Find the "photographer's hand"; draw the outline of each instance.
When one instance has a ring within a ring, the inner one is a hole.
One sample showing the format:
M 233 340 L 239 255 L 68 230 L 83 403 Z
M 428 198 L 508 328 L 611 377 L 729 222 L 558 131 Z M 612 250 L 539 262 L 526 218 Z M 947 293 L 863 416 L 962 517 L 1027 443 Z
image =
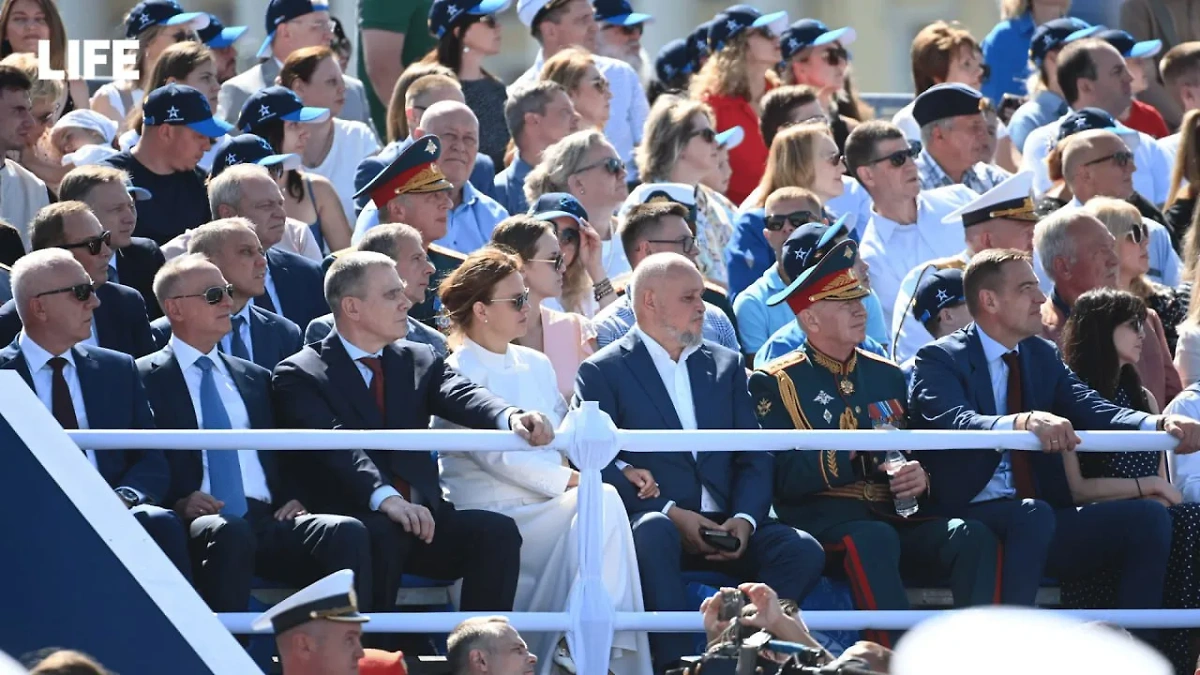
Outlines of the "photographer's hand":
M 834 657 L 826 651 L 822 645 L 811 636 L 799 613 L 795 617 L 784 614 L 780 606 L 776 592 L 766 584 L 754 583 L 746 583 L 739 586 L 739 590 L 744 591 L 758 611 L 755 615 L 742 620 L 744 624 L 758 627 L 766 630 L 776 639 L 801 644 L 824 653 L 828 664 Z
M 700 608 L 702 615 L 707 641 L 709 645 L 720 638 L 729 626 L 730 621 L 722 621 L 719 617 L 722 605 L 722 593 L 726 591 L 733 591 L 737 589 L 722 588 L 715 595 L 704 600 Z

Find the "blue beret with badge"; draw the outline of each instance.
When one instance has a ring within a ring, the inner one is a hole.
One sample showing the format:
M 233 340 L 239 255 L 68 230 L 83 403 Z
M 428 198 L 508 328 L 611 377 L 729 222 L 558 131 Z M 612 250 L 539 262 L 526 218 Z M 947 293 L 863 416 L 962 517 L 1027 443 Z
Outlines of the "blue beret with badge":
M 942 309 L 959 305 L 966 302 L 963 281 L 963 270 L 955 268 L 944 268 L 931 271 L 922 277 L 913 297 L 912 314 L 922 324 L 937 316 Z
M 912 113 L 917 124 L 921 127 L 943 119 L 960 116 L 977 115 L 988 108 L 987 100 L 979 91 L 967 85 L 959 83 L 942 83 L 929 88 L 918 96 L 913 104 Z
M 427 135 L 414 140 L 402 153 L 353 196 L 356 199 L 367 194 L 379 209 L 383 209 L 387 203 L 397 196 L 412 193 L 425 193 L 452 190 L 453 186 L 446 178 L 436 163 L 441 153 L 441 140 L 435 135 Z

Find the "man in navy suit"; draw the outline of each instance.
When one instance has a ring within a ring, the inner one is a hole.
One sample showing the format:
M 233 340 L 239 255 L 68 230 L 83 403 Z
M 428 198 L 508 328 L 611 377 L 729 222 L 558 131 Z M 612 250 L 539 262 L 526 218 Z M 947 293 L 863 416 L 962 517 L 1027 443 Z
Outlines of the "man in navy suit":
M 623 453 L 604 472 L 605 480 L 619 490 L 631 518 L 647 611 L 683 611 L 688 609 L 682 569 L 714 569 L 742 579 L 764 582 L 776 590 L 781 598 L 800 602 L 819 578 L 824 565 L 824 552 L 813 537 L 770 519 L 774 459 L 770 454 L 758 452 L 689 453 L 685 452 Z M 631 283 L 637 325 L 626 335 L 580 365 L 576 383 L 575 401 L 596 401 L 620 429 L 759 429 L 747 387 L 743 356 L 702 338 L 704 281 L 690 260 L 672 252 L 652 255 L 636 269 Z M 689 635 L 661 633 L 650 636 L 656 671 L 660 671 L 691 650 Z M 627 474 L 634 468 L 650 471 L 659 488 L 660 496 L 644 499 Z M 736 548 L 727 552 L 714 547 L 700 532 L 707 529 L 736 537 Z
M 188 525 L 197 587 L 213 611 L 246 611 L 254 574 L 294 585 L 304 585 L 339 569 L 353 569 L 361 596 L 370 597 L 371 584 L 368 536 L 361 522 L 349 517 L 310 514 L 298 497 L 296 480 L 289 474 L 285 452 L 246 450 L 212 452 L 206 450 L 170 452 L 171 482 L 166 501 Z M 165 348 L 138 360 L 137 367 L 161 429 L 274 429 L 274 418 L 270 404 L 270 371 L 217 349 L 217 344 L 228 335 L 233 307 L 229 286 L 217 267 L 200 256 L 187 255 L 171 260 L 156 276 L 155 289 L 173 331 Z
M 330 267 L 326 286 L 329 307 L 334 310 L 335 332 L 277 365 L 273 380 L 273 397 L 279 426 L 286 428 L 351 429 L 427 429 L 433 414 L 468 428 L 512 430 L 536 446 L 551 442 L 554 432 L 543 414 L 520 411 L 465 379 L 425 346 L 402 341 L 407 327 L 407 311 L 411 305 L 392 259 L 374 252 L 352 252 L 339 257 Z M 438 578 L 463 579 L 460 608 L 464 611 L 506 611 L 512 608 L 518 574 L 521 538 L 513 520 L 490 511 L 458 510 L 442 498 L 436 460 L 426 451 L 365 451 L 312 451 L 297 454 L 299 469 L 312 497 L 311 508 L 358 517 L 370 530 L 374 581 L 373 607 L 391 607 L 403 571 Z
M 152 289 L 154 274 L 166 261 L 156 242 L 148 238 L 132 236 L 137 223 L 136 202 L 151 199 L 151 193 L 147 190 L 133 186 L 125 172 L 108 166 L 95 164 L 77 167 L 66 174 L 59 186 L 59 201 L 77 200 L 86 203 L 100 222 L 103 229 L 111 234 L 110 246 L 114 252 L 108 263 L 108 281 L 122 284 L 136 290 L 141 294 L 151 321 L 162 315 Z
M 1153 416 L 1114 405 L 1083 384 L 1063 363 L 1055 346 L 1039 336 L 1042 330 L 1040 310 L 1044 298 L 1026 252 L 997 248 L 976 254 L 964 274 L 964 294 L 975 323 L 925 347 L 917 353 L 910 397 L 910 427 L 915 429 L 1028 430 L 1040 440 L 1044 453 L 983 450 L 917 452 L 931 477 L 928 504 L 933 513 L 984 521 L 1004 543 L 1003 598 L 1008 603 L 1032 604 L 1043 572 L 1063 580 L 1109 568 L 1119 573 L 1117 604 L 1121 608 L 1152 608 L 1161 606 L 1171 535 L 1171 518 L 1163 505 L 1149 498 L 1082 505 L 1074 504 L 1059 454 L 1073 451 L 1079 440 L 1073 429 L 1112 430 L 1166 430 L 1181 440 L 1176 452 L 1191 453 L 1200 445 L 1200 423 L 1178 416 Z
M 254 363 L 271 371 L 283 359 L 299 351 L 302 346 L 300 328 L 286 318 L 253 305 L 249 300 L 262 294 L 264 286 L 266 259 L 252 224 L 244 218 L 228 218 L 207 223 L 193 231 L 188 248 L 189 254 L 200 255 L 216 266 L 234 289 L 232 301 L 231 331 L 218 341 L 220 351 Z M 150 324 L 159 348 L 166 346 L 171 335 L 172 325 L 167 316 Z
M 276 246 L 283 237 L 287 219 L 282 193 L 266 168 L 255 164 L 238 164 L 223 171 L 208 186 L 210 206 L 215 218 L 244 217 L 253 224 L 267 259 L 265 292 L 254 298 L 254 305 L 287 318 L 299 326 L 304 326 L 327 311 L 323 295 L 323 275 L 319 263 Z
M 0 369 L 16 370 L 65 429 L 154 429 L 154 420 L 131 356 L 85 344 L 91 333 L 92 315 L 98 304 L 88 272 L 69 254 L 53 247 L 24 256 L 13 268 L 14 303 L 25 325 L 14 341 L 0 352 Z M 165 499 L 170 478 L 167 460 L 161 450 L 96 450 L 83 451 L 122 501 L 181 572 L 190 580 L 191 572 L 183 526 L 171 511 L 155 506 Z
M 94 291 L 100 303 L 93 315 L 91 335 L 83 340 L 84 344 L 126 353 L 136 358 L 154 351 L 145 304 L 140 294 L 132 288 L 107 281 L 108 262 L 112 255 L 110 246 L 111 234 L 103 230 L 98 220 L 86 204 L 74 200 L 50 205 L 40 210 L 29 226 L 33 251 L 51 248 L 67 249 L 85 269 L 96 285 Z M 9 301 L 0 307 L 0 344 L 12 342 L 23 326 L 14 301 Z

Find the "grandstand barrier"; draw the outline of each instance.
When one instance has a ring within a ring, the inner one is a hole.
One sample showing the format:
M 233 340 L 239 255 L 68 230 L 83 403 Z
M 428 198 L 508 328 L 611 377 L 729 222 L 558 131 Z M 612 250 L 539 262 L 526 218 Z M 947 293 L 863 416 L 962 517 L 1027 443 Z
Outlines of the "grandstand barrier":
M 627 613 L 615 612 L 601 580 L 601 471 L 621 449 L 632 452 L 753 450 L 757 451 L 814 450 L 909 450 L 1008 449 L 1040 451 L 1039 441 L 1029 432 L 860 430 L 761 431 L 619 431 L 594 402 L 587 402 L 568 414 L 551 446 L 565 453 L 581 472 L 579 506 L 580 574 L 564 613 L 509 613 L 519 631 L 565 631 L 581 675 L 604 675 L 607 671 L 613 630 L 702 631 L 701 616 L 694 612 Z M 342 450 L 362 448 L 393 450 L 496 452 L 527 450 L 528 446 L 513 434 L 499 431 L 453 430 L 365 431 L 350 430 L 162 431 L 117 431 L 95 430 L 66 432 L 81 448 L 104 449 L 145 448 L 228 450 L 250 447 L 266 450 Z M 814 630 L 906 629 L 933 615 L 931 611 L 834 611 L 805 613 L 805 621 Z M 1111 621 L 1130 628 L 1200 626 L 1200 610 L 1100 610 L 1066 612 L 1088 620 Z M 1082 442 L 1078 451 L 1168 451 L 1176 445 L 1175 438 L 1161 432 L 1078 432 Z M 474 613 L 376 613 L 364 629 L 373 632 L 444 632 Z M 220 621 L 233 633 L 249 633 L 254 613 L 219 614 Z

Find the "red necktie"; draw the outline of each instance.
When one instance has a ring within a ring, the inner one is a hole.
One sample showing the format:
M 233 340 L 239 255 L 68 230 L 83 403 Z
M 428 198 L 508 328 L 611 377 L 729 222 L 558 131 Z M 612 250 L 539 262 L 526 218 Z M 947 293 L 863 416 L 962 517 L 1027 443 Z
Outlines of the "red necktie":
M 357 360 L 371 370 L 372 376 L 369 388 L 375 400 L 377 406 L 382 417 L 386 418 L 384 386 L 385 388 L 384 375 L 381 359 L 377 357 L 362 357 Z M 405 480 L 398 476 L 393 479 L 393 485 L 406 501 L 411 501 L 411 485 Z
M 73 430 L 79 428 L 77 419 L 69 389 L 64 376 L 64 369 L 68 362 L 64 357 L 53 357 L 48 363 L 53 371 L 52 377 L 51 406 L 51 412 L 63 429 Z
M 1010 351 L 1002 357 L 1008 368 L 1006 404 L 1007 408 L 1006 414 L 1014 414 L 1025 411 L 1022 392 L 1022 380 L 1018 352 Z M 1020 499 L 1032 498 L 1036 496 L 1035 484 L 1029 455 L 1027 451 L 1010 451 L 1010 456 L 1017 495 Z

